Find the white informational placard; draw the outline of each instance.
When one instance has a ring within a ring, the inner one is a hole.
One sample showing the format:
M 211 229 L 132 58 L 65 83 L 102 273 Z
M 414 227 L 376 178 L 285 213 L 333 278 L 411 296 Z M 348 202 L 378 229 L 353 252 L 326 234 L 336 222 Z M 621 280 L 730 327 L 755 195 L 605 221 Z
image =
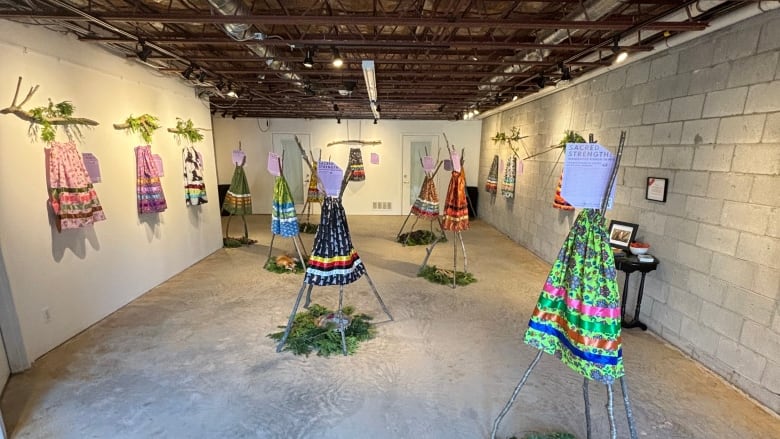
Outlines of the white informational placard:
M 327 161 L 320 161 L 318 164 L 317 172 L 319 179 L 323 186 L 327 196 L 338 197 L 341 188 L 341 184 L 343 177 L 343 171 L 336 163 Z
M 461 170 L 460 156 L 458 152 L 454 152 L 450 154 L 452 165 L 452 169 L 456 172 L 460 172 Z
M 280 156 L 273 152 L 269 152 L 268 157 L 267 169 L 269 173 L 275 176 L 281 176 L 280 163 Z
M 422 165 L 425 172 L 431 172 L 433 171 L 435 167 L 435 163 L 434 159 L 430 156 L 426 156 L 422 157 Z
M 603 197 L 612 172 L 615 156 L 601 145 L 593 143 L 567 143 L 566 148 L 561 194 L 564 199 L 573 206 L 579 208 L 600 208 Z M 616 183 L 613 182 L 607 205 L 608 209 L 612 207 Z
M 87 172 L 89 176 L 92 183 L 97 183 L 101 182 L 101 176 L 99 164 L 99 159 L 91 153 L 83 153 L 82 158 Z
M 153 154 L 152 157 L 153 159 L 158 172 L 158 177 L 160 177 L 164 176 L 163 160 L 159 154 Z
M 232 160 L 235 165 L 241 165 L 244 161 L 245 157 L 245 153 L 241 150 L 233 150 L 232 153 Z

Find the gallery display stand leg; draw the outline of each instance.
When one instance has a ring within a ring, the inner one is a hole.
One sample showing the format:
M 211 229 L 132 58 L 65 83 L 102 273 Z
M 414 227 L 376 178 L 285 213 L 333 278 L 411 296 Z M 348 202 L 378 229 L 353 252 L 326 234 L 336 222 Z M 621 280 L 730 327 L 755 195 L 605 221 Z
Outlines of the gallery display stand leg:
M 543 352 L 539 350 L 519 382 L 516 387 L 511 397 L 493 423 L 490 439 L 496 439 L 496 435 L 501 422 L 508 412 L 516 400 L 520 391 L 529 377 L 532 371 L 539 361 Z M 620 380 L 624 403 L 626 411 L 630 435 L 630 439 L 638 439 L 629 398 L 627 385 L 625 381 L 625 377 L 621 377 Z M 614 416 L 613 388 L 611 383 L 605 385 L 607 390 L 608 401 L 606 406 L 610 427 L 610 439 L 617 439 L 617 431 Z M 588 392 L 589 384 L 588 378 L 584 378 L 583 387 L 583 393 L 585 413 L 587 439 L 592 439 L 592 425 L 590 411 L 590 404 Z
M 457 266 L 457 248 L 458 240 L 460 243 L 464 260 L 464 273 L 468 273 L 468 262 L 465 244 L 462 237 L 462 233 L 459 231 L 455 231 L 453 239 L 453 269 L 452 288 L 456 288 Z M 440 242 L 440 239 L 436 239 L 426 250 L 426 255 L 417 273 L 421 273 L 426 266 L 435 246 Z
M 406 238 L 404 241 L 403 245 L 406 246 L 411 235 L 419 219 L 419 215 L 414 215 L 415 219 L 410 228 Z M 414 214 L 410 211 L 403 223 L 396 237 L 396 242 L 404 232 L 406 224 L 407 225 L 409 218 Z M 440 216 L 436 218 L 436 223 L 439 227 L 439 236 L 437 237 L 437 241 L 441 239 L 445 235 Z M 433 233 L 433 226 L 434 220 L 431 218 L 429 228 L 432 235 Z
M 314 285 L 308 284 L 304 281 L 297 296 L 282 337 L 277 346 L 276 351 L 281 352 L 291 331 L 294 320 L 302 298 L 305 290 L 306 292 L 306 300 L 303 308 L 308 308 L 311 302 L 311 293 Z M 346 327 L 343 317 L 343 299 L 344 285 L 339 285 L 339 298 L 337 314 L 338 324 L 338 329 L 341 334 L 342 344 L 342 351 L 345 356 L 348 354 L 346 344 L 345 333 Z M 367 271 L 364 274 L 373 292 L 383 311 L 388 317 L 390 321 L 395 320 L 386 306 Z
M 299 261 L 305 266 L 308 259 L 308 255 L 305 248 L 300 235 L 292 236 L 293 243 L 299 258 Z M 266 260 L 266 264 L 271 259 L 275 237 L 276 235 L 272 233 L 272 238 L 269 247 L 268 255 Z
M 248 230 L 247 223 L 245 217 L 245 215 L 241 215 L 242 221 L 243 221 L 244 231 L 244 238 L 248 240 Z M 233 216 L 232 212 L 228 217 L 226 225 L 224 237 L 229 237 L 229 229 L 231 220 Z

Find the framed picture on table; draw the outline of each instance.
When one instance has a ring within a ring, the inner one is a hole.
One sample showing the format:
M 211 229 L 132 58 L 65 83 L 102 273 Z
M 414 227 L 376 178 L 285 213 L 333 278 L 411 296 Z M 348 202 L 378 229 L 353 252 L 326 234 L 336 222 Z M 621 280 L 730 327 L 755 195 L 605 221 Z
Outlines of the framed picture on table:
M 630 243 L 635 240 L 638 229 L 638 225 L 636 224 L 613 220 L 610 223 L 608 234 L 609 238 L 609 242 L 611 246 L 628 251 Z

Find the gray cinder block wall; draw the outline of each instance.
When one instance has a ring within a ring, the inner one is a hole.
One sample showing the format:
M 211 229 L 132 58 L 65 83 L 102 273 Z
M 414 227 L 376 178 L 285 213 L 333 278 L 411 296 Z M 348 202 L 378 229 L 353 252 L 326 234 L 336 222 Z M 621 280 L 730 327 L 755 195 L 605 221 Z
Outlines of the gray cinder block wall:
M 639 224 L 639 237 L 653 246 L 651 252 L 662 260 L 659 269 L 647 276 L 641 319 L 656 333 L 773 410 L 780 413 L 780 163 L 780 10 L 773 10 L 610 71 L 547 96 L 484 118 L 478 180 L 480 189 L 479 216 L 548 262 L 553 261 L 576 215 L 551 208 L 563 161 L 559 148 L 524 162 L 514 199 L 490 198 L 483 188 L 494 154 L 506 162 L 510 149 L 489 139 L 498 131 L 508 132 L 516 126 L 527 138 L 516 145 L 521 156 L 540 152 L 559 142 L 567 128 L 586 136 L 591 132 L 601 144 L 615 151 L 621 130 L 627 130 L 628 137 L 619 173 L 615 207 L 607 217 Z M 669 178 L 668 197 L 665 204 L 644 199 L 647 176 Z

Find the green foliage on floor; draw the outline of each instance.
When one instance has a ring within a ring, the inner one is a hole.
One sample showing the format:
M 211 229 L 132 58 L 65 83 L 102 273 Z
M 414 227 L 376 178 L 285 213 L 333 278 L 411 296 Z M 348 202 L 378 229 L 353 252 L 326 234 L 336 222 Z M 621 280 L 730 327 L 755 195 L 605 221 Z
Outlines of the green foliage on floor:
M 439 239 L 440 242 L 448 242 L 445 235 L 438 236 L 431 231 L 425 230 L 417 230 L 411 232 L 402 234 L 398 236 L 397 241 L 408 246 L 424 245 L 428 245 Z
M 428 280 L 435 283 L 447 285 L 451 285 L 453 282 L 453 271 L 440 268 L 435 266 L 426 266 L 418 273 L 418 277 L 423 277 Z M 477 281 L 477 279 L 470 273 L 466 273 L 459 271 L 454 272 L 456 286 L 457 285 L 464 286 Z
M 264 268 L 268 271 L 279 274 L 288 274 L 286 273 L 299 274 L 305 272 L 305 266 L 299 261 L 295 261 L 295 268 L 291 269 L 284 265 L 279 265 L 274 258 L 270 258 L 265 264 Z
M 300 222 L 299 225 L 299 232 L 301 233 L 314 234 L 316 233 L 318 228 L 318 224 L 311 223 L 305 222 Z
M 297 355 L 308 355 L 315 351 L 319 356 L 329 356 L 333 354 L 342 354 L 341 335 L 336 322 L 327 319 L 334 317 L 336 313 L 318 304 L 312 304 L 307 311 L 299 313 L 295 316 L 292 327 L 283 350 L 290 351 Z M 355 314 L 354 308 L 346 305 L 341 312 L 351 321 L 344 332 L 346 341 L 347 351 L 350 355 L 356 352 L 360 342 L 374 338 L 376 331 L 371 323 L 372 317 L 365 314 Z M 276 341 L 281 341 L 284 331 L 268 334 L 268 337 Z
M 236 238 L 230 237 L 223 237 L 223 247 L 230 248 L 235 248 L 240 247 L 246 245 L 252 245 L 258 241 L 245 237 Z

